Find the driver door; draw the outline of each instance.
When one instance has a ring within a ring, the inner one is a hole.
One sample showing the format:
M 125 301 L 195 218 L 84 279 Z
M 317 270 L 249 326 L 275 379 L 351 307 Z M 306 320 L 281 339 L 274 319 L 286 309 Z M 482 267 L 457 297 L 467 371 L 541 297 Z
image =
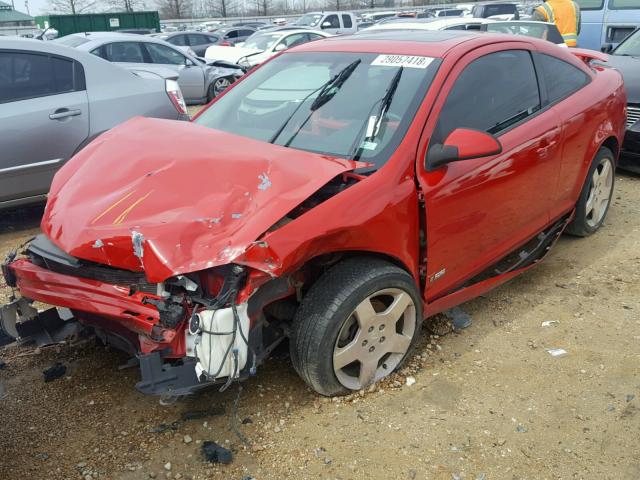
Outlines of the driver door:
M 443 144 L 448 135 L 458 128 L 476 129 L 492 134 L 502 144 L 502 152 L 488 157 L 453 162 L 427 172 L 422 156 L 417 167 L 419 182 L 425 196 L 427 256 L 427 277 L 425 299 L 431 301 L 450 293 L 524 243 L 544 228 L 549 222 L 553 191 L 558 178 L 561 160 L 561 131 L 559 118 L 551 108 L 545 108 L 528 43 L 518 43 L 507 50 L 498 46 L 480 48 L 463 57 L 452 69 L 445 82 L 427 123 L 419 151 L 425 152 L 430 145 Z

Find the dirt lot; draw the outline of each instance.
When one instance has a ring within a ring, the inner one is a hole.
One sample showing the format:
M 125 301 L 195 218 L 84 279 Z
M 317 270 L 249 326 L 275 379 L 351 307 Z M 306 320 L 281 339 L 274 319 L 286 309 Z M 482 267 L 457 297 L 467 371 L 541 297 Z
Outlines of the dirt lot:
M 589 239 L 563 238 L 545 262 L 509 284 L 464 306 L 474 319 L 471 329 L 431 339 L 425 327 L 423 340 L 408 368 L 372 391 L 333 401 L 313 395 L 295 374 L 285 354 L 261 367 L 256 378 L 244 383 L 237 416 L 248 444 L 242 443 L 229 427 L 237 386 L 222 394 L 213 390 L 166 407 L 136 392 L 137 369 L 118 370 L 127 357 L 91 343 L 40 350 L 10 347 L 0 351 L 6 366 L 0 373 L 0 479 L 142 479 L 146 478 L 295 479 L 640 479 L 640 369 L 640 177 L 621 174 L 617 178 L 617 196 L 604 229 Z M 0 255 L 16 244 L 37 232 L 39 208 L 3 214 L 0 223 Z M 225 466 L 204 464 L 200 453 L 201 441 L 219 441 L 234 451 L 234 463 Z M 57 360 L 67 365 L 67 376 L 44 384 L 42 370 Z M 209 416 L 195 420 L 180 420 L 184 412 L 209 410 Z M 565 357 L 552 357 L 546 350 L 554 347 L 567 350 Z M 226 415 L 215 415 L 217 406 L 225 408 Z M 408 387 L 406 375 L 417 381 Z M 5 288 L 0 294 L 5 300 L 9 293 Z M 159 434 L 161 423 L 170 427 Z

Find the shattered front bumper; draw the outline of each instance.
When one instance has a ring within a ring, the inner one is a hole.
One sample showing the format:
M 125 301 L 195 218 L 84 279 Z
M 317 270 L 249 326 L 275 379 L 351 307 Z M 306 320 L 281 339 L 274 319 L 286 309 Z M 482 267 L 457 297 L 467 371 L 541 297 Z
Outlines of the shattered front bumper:
M 131 292 L 129 288 L 90 279 L 75 277 L 54 272 L 38 266 L 25 259 L 19 259 L 9 265 L 16 278 L 16 282 L 22 296 L 49 304 L 110 318 L 131 330 L 159 341 L 170 342 L 175 335 L 175 331 L 158 327 L 159 313 L 154 306 L 146 303 L 149 297 L 158 298 L 157 296 L 142 292 Z

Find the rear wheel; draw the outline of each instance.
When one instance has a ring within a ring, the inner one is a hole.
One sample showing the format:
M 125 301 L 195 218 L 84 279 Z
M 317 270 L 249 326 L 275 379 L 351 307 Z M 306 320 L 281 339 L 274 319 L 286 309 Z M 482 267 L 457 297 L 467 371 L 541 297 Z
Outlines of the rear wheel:
M 422 317 L 421 301 L 413 279 L 407 272 L 387 262 L 376 259 L 355 258 L 339 263 L 321 277 L 309 290 L 296 314 L 293 336 L 290 343 L 292 360 L 296 370 L 309 386 L 322 395 L 334 395 L 364 388 L 380 380 L 400 367 L 410 352 L 418 335 Z
M 596 155 L 590 168 L 577 204 L 575 217 L 567 229 L 568 234 L 583 237 L 588 236 L 596 232 L 603 224 L 612 200 L 615 177 L 615 166 L 613 153 L 607 147 L 602 147 Z

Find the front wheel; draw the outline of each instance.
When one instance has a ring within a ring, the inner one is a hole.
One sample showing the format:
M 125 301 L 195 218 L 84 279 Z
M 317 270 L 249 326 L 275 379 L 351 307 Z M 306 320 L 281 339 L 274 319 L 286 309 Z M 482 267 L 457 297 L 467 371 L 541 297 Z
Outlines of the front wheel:
M 566 229 L 569 234 L 582 237 L 588 236 L 596 232 L 603 224 L 612 200 L 614 186 L 615 170 L 614 155 L 608 148 L 602 147 L 596 155 L 589 170 L 586 180 L 577 203 L 575 217 Z
M 380 380 L 400 367 L 410 352 L 417 338 L 422 318 L 421 300 L 413 279 L 407 272 L 385 261 L 368 258 L 354 258 L 339 263 L 324 274 L 309 290 L 296 314 L 293 333 L 290 343 L 292 360 L 296 370 L 309 386 L 319 393 L 328 396 L 342 394 L 362 389 Z
M 216 79 L 210 86 L 208 92 L 208 101 L 212 100 L 226 90 L 232 83 L 230 79 L 226 77 L 222 77 Z

